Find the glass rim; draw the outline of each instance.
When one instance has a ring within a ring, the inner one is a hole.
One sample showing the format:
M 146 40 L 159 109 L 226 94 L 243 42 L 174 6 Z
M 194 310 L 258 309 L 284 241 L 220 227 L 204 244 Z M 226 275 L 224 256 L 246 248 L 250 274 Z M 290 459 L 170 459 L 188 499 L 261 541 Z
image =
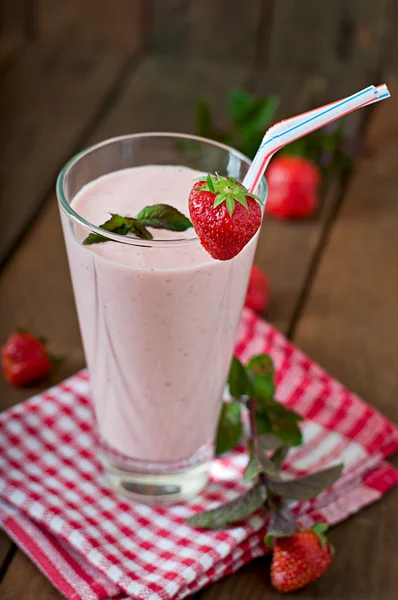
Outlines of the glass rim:
M 120 141 L 128 139 L 157 137 L 180 138 L 201 142 L 213 146 L 215 146 L 230 153 L 249 166 L 252 161 L 244 154 L 232 147 L 217 141 L 197 135 L 172 132 L 143 132 L 141 133 L 126 134 L 105 139 L 82 150 L 70 158 L 61 170 L 57 178 L 56 185 L 56 192 L 59 204 L 63 211 L 75 222 L 94 233 L 101 235 L 109 239 L 119 243 L 137 246 L 158 247 L 165 247 L 176 246 L 199 241 L 198 236 L 186 238 L 177 238 L 166 240 L 155 239 L 149 240 L 145 240 L 131 236 L 125 236 L 105 230 L 87 220 L 77 213 L 71 206 L 64 193 L 64 181 L 70 171 L 73 167 L 81 158 L 102 147 Z M 266 198 L 267 192 L 267 185 L 264 175 L 260 181 L 261 188 L 265 188 L 264 195 Z

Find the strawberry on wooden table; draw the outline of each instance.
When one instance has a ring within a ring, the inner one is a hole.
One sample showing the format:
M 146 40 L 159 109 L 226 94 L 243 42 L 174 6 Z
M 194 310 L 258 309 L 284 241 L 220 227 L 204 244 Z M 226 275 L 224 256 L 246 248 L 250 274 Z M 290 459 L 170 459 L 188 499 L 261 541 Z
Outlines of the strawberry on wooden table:
M 15 386 L 26 386 L 44 379 L 48 376 L 51 370 L 51 361 L 43 342 L 26 332 L 17 332 L 9 337 L 1 350 L 1 363 L 4 377 L 7 382 Z
M 316 580 L 323 575 L 330 565 L 332 558 L 332 550 L 324 534 L 327 528 L 327 524 L 317 524 L 313 529 L 305 531 L 297 531 L 292 537 L 285 537 L 275 538 L 271 568 L 271 583 L 279 592 L 290 592 L 299 589 Z
M 306 158 L 295 156 L 281 156 L 273 159 L 267 171 L 266 176 L 268 187 L 268 193 L 266 205 L 266 213 L 281 219 L 304 219 L 313 215 L 318 206 L 318 197 L 317 192 L 320 181 L 320 172 L 317 166 Z
M 262 313 L 268 308 L 269 302 L 269 281 L 267 276 L 264 271 L 254 264 L 251 270 L 248 287 L 245 300 L 245 306 L 258 313 Z
M 195 182 L 189 196 L 189 207 L 190 217 L 196 232 L 205 250 L 214 258 L 220 260 L 228 260 L 237 255 L 256 233 L 261 224 L 262 214 L 260 198 L 248 192 L 236 178 L 210 174 Z

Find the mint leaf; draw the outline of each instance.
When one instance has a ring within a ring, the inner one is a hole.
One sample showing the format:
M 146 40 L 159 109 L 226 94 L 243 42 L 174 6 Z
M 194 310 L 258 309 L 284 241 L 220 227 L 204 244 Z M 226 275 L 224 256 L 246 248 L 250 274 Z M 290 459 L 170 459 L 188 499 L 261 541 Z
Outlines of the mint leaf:
M 272 123 L 279 104 L 279 99 L 275 96 L 270 96 L 268 97 L 256 99 L 251 117 L 242 124 L 241 130 L 241 134 L 248 139 L 259 135 L 263 136 L 266 130 Z
M 290 480 L 282 481 L 276 481 L 270 480 L 268 484 L 271 491 L 280 496 L 292 500 L 307 500 L 315 497 L 325 490 L 331 487 L 337 480 L 340 476 L 344 466 L 340 464 L 309 475 Z
M 223 505 L 211 510 L 199 513 L 187 519 L 186 522 L 193 527 L 208 529 L 222 529 L 228 525 L 244 519 L 260 508 L 264 503 L 267 497 L 266 487 L 261 484 L 257 484 L 242 495 Z
M 243 481 L 248 483 L 257 477 L 261 473 L 263 472 L 263 468 L 254 452 L 252 452 L 250 456 L 249 461 L 247 465 L 243 474 Z
M 289 447 L 283 446 L 282 446 L 275 451 L 271 458 L 272 461 L 277 469 L 280 469 L 289 451 Z
M 241 407 L 239 403 L 235 401 L 230 402 L 224 402 L 222 406 L 218 424 L 216 439 L 216 445 L 215 450 L 216 454 L 221 454 L 234 448 L 238 443 L 242 437 L 243 429 L 241 414 Z
M 258 440 L 258 448 L 256 453 L 253 448 L 250 454 L 250 458 L 243 475 L 243 479 L 245 482 L 249 482 L 259 475 L 260 473 L 264 473 L 275 478 L 279 478 L 279 470 L 271 458 L 265 453 L 268 449 L 266 444 L 261 443 L 261 439 L 266 437 L 262 435 Z M 283 442 L 277 438 L 275 438 L 275 443 L 278 439 L 279 445 Z
M 240 125 L 250 119 L 255 109 L 256 103 L 256 99 L 251 95 L 242 90 L 232 90 L 229 95 L 229 114 L 233 123 L 236 125 Z
M 250 374 L 253 383 L 255 399 L 259 401 L 266 399 L 272 398 L 275 392 L 274 375 L 274 366 L 272 360 L 269 355 L 265 354 L 252 357 L 247 364 L 247 370 Z
M 131 217 L 123 217 L 116 214 L 112 214 L 109 220 L 98 226 L 102 229 L 122 235 L 126 235 L 131 232 L 139 238 L 148 240 L 152 239 L 151 233 L 138 220 Z M 109 238 L 96 233 L 91 233 L 83 242 L 84 245 L 90 245 L 102 242 L 110 241 Z
M 256 411 L 255 415 L 255 419 L 256 427 L 258 435 L 268 434 L 271 430 L 272 426 L 270 421 L 266 413 L 262 412 Z
M 182 232 L 193 226 L 192 225 L 191 221 L 178 210 L 170 205 L 162 204 L 155 204 L 157 205 L 147 206 L 138 213 L 137 218 L 141 226 L 159 229 L 165 229 L 173 231 Z
M 228 380 L 229 391 L 232 397 L 236 399 L 240 399 L 246 396 L 251 396 L 253 391 L 251 383 L 246 372 L 245 368 L 238 358 L 234 356 L 232 360 L 229 373 Z
M 285 445 L 289 445 L 296 446 L 302 444 L 302 433 L 297 423 L 303 419 L 299 414 L 287 408 L 275 400 L 269 399 L 263 402 L 260 412 L 264 411 L 271 424 L 270 431 L 285 442 Z
M 296 521 L 293 513 L 285 503 L 282 503 L 278 506 L 272 507 L 265 542 L 268 546 L 272 545 L 272 539 L 275 537 L 289 537 L 295 534 L 296 528 Z
M 269 451 L 276 450 L 280 449 L 283 445 L 283 441 L 278 437 L 271 433 L 259 436 L 259 446 L 263 452 Z

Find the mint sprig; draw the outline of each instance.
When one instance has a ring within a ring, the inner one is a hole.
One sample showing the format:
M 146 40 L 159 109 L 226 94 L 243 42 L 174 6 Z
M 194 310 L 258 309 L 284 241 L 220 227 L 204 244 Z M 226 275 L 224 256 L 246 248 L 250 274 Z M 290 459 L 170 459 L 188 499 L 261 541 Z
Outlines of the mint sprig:
M 276 113 L 281 101 L 275 96 L 260 96 L 248 93 L 243 90 L 235 90 L 230 93 L 225 111 L 228 118 L 227 126 L 222 129 L 216 126 L 211 106 L 207 101 L 201 100 L 196 105 L 196 133 L 201 136 L 219 141 L 232 146 L 238 149 L 250 158 L 254 158 L 258 148 L 267 129 L 277 121 L 290 116 Z M 333 123 L 304 137 L 299 139 L 280 150 L 278 154 L 292 155 L 304 157 L 318 165 L 324 175 L 335 174 L 344 174 L 351 167 L 356 149 L 353 146 L 353 140 L 349 138 L 345 121 L 341 120 L 337 123 Z M 315 79 L 311 84 L 310 94 L 312 106 L 318 106 L 320 102 L 319 92 L 323 89 Z
M 290 447 L 302 443 L 302 436 L 298 423 L 303 419 L 300 415 L 279 403 L 275 398 L 275 370 L 271 358 L 265 354 L 252 357 L 245 366 L 235 356 L 232 361 L 228 381 L 229 392 L 233 400 L 223 403 L 219 420 L 216 441 L 216 452 L 222 453 L 232 449 L 238 444 L 243 434 L 243 411 L 248 411 L 250 428 L 248 443 L 249 460 L 243 475 L 243 482 L 253 484 L 246 492 L 229 502 L 209 511 L 204 511 L 187 519 L 188 524 L 198 528 L 217 529 L 229 526 L 262 509 L 263 513 L 269 515 L 268 532 L 268 539 L 293 535 L 296 529 L 296 519 L 289 505 L 292 501 L 312 499 L 333 485 L 342 472 L 343 465 L 336 465 L 303 477 L 287 479 L 281 474 L 281 469 Z
M 111 218 L 99 226 L 101 229 L 122 235 L 132 234 L 139 239 L 152 240 L 153 236 L 147 227 L 182 232 L 193 226 L 191 221 L 177 209 L 169 205 L 162 204 L 148 206 L 141 210 L 135 218 L 111 213 Z M 83 242 L 84 245 L 90 245 L 110 241 L 109 238 L 96 233 L 91 233 Z

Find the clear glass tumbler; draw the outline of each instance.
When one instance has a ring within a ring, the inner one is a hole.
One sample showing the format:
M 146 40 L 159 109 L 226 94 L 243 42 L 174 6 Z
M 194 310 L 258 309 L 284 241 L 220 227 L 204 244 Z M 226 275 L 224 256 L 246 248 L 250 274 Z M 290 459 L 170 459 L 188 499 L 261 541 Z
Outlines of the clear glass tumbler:
M 225 262 L 213 260 L 203 249 L 193 230 L 189 239 L 155 240 L 148 241 L 104 231 L 80 216 L 72 209 L 71 202 L 82 187 L 103 175 L 127 168 L 146 165 L 166 165 L 185 166 L 203 172 L 218 172 L 243 180 L 251 162 L 236 150 L 215 142 L 194 136 L 164 133 L 147 133 L 111 139 L 87 149 L 70 160 L 58 177 L 57 193 L 83 343 L 90 376 L 93 406 L 97 425 L 100 455 L 107 479 L 116 490 L 138 501 L 153 504 L 164 504 L 184 501 L 196 495 L 207 483 L 209 462 L 213 455 L 215 433 L 223 393 L 258 236 L 254 237 L 237 257 Z M 84 246 L 81 241 L 91 232 L 100 233 L 108 238 L 107 244 L 123 244 L 123 253 L 115 251 L 113 258 L 102 255 L 98 245 Z M 266 187 L 264 178 L 255 193 L 265 199 Z M 135 257 L 143 253 L 147 267 L 135 265 Z

